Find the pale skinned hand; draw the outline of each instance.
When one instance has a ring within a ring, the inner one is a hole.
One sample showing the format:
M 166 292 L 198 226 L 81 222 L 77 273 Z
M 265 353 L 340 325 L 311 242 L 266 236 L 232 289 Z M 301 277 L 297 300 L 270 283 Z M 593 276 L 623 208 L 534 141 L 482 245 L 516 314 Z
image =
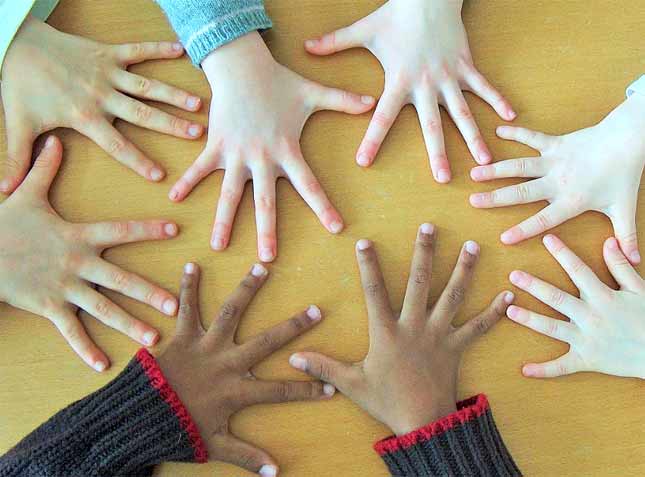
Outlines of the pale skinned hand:
M 89 138 L 122 164 L 150 181 L 160 181 L 166 175 L 162 168 L 149 159 L 111 124 L 118 118 L 145 128 L 187 139 L 196 139 L 202 135 L 204 127 L 140 102 L 133 97 L 163 102 L 188 111 L 197 111 L 202 104 L 199 98 L 177 88 L 128 72 L 127 66 L 150 60 L 179 58 L 184 52 L 179 43 L 159 42 L 107 45 L 59 31 L 37 19 L 29 17 L 24 23 L 10 46 L 3 63 L 1 89 L 7 131 L 8 153 L 4 180 L 0 184 L 0 191 L 8 195 L 15 190 L 25 177 L 31 163 L 33 141 L 41 134 L 58 127 L 73 128 Z
M 258 256 L 264 262 L 271 262 L 277 255 L 276 212 L 276 180 L 282 176 L 288 179 L 330 233 L 339 233 L 343 228 L 343 221 L 339 213 L 331 203 L 302 155 L 299 142 L 302 130 L 310 115 L 321 110 L 332 110 L 355 114 L 364 113 L 373 107 L 375 100 L 367 95 L 363 97 L 340 90 L 328 88 L 303 78 L 276 62 L 258 33 L 253 32 L 213 51 L 202 64 L 212 90 L 208 137 L 206 148 L 174 186 L 168 195 L 172 201 L 181 201 L 206 177 L 219 168 L 225 172 L 211 238 L 211 247 L 215 250 L 224 250 L 229 244 L 235 215 L 247 181 L 252 179 L 256 216 Z
M 488 164 L 492 158 L 462 92 L 470 91 L 491 105 L 502 119 L 513 120 L 516 116 L 508 101 L 498 92 L 474 66 L 465 29 L 461 17 L 462 0 L 390 0 L 373 13 L 349 26 L 305 43 L 308 52 L 318 55 L 327 55 L 351 48 L 365 47 L 380 61 L 385 73 L 384 90 L 365 136 L 357 152 L 356 159 L 360 166 L 367 167 L 372 164 L 386 136 L 403 106 L 413 104 L 417 110 L 434 178 L 441 183 L 448 183 L 452 178 L 445 148 L 439 106 L 447 110 L 464 138 L 473 157 L 480 164 Z
M 570 347 L 569 351 L 559 358 L 540 364 L 526 364 L 523 368 L 523 374 L 528 377 L 544 378 L 561 376 L 586 371 L 598 372 L 617 376 L 645 378 L 645 283 L 626 258 L 614 236 L 604 243 L 603 253 L 606 264 L 619 286 L 618 291 L 606 286 L 582 260 L 578 257 L 558 238 L 548 234 L 544 239 L 545 246 L 562 267 L 580 291 L 580 298 L 575 297 L 525 272 L 515 271 L 509 276 L 512 283 L 569 318 L 569 322 L 552 318 L 515 306 L 509 307 L 507 314 L 510 319 L 540 333 L 567 343 Z
M 180 306 L 175 337 L 157 360 L 164 374 L 190 413 L 207 445 L 210 459 L 231 463 L 266 477 L 274 477 L 278 472 L 277 463 L 268 453 L 234 436 L 229 427 L 229 420 L 236 413 L 252 405 L 329 399 L 336 391 L 332 385 L 320 382 L 284 381 L 270 381 L 258 379 L 252 374 L 252 368 L 273 353 L 320 322 L 323 316 L 315 305 L 241 344 L 236 343 L 236 334 L 240 320 L 250 302 L 266 281 L 269 272 L 261 265 L 255 264 L 237 288 L 227 299 L 210 325 L 205 330 L 200 317 L 198 291 L 201 272 L 196 264 L 190 263 L 185 266 L 181 285 Z
M 77 315 L 79 307 L 100 321 L 146 346 L 154 345 L 160 336 L 154 328 L 130 315 L 94 288 L 93 284 L 113 290 L 153 307 L 171 316 L 176 315 L 177 301 L 170 293 L 134 274 L 125 271 L 101 258 L 103 250 L 126 243 L 173 238 L 179 232 L 175 223 L 161 220 L 86 224 L 72 224 L 62 219 L 51 206 L 48 200 L 48 192 L 61 164 L 62 156 L 62 145 L 56 137 L 50 136 L 28 175 L 16 191 L 0 205 L 0 301 L 47 318 L 55 325 L 77 354 L 90 366 L 99 372 L 109 367 L 109 360 L 88 335 Z
M 491 165 L 474 168 L 471 173 L 473 180 L 480 181 L 514 177 L 537 178 L 530 181 L 489 192 L 474 194 L 470 197 L 471 205 L 480 208 L 500 207 L 548 200 L 549 205 L 533 216 L 502 234 L 501 241 L 506 244 L 514 244 L 542 233 L 587 211 L 598 211 L 609 217 L 623 252 L 634 265 L 641 261 L 637 243 L 636 214 L 638 194 L 645 158 L 645 96 L 635 94 L 620 105 L 597 125 L 561 136 L 551 136 L 527 129 L 505 126 L 498 128 L 497 133 L 499 137 L 519 142 L 539 151 L 541 157 L 530 157 L 501 161 Z
M 486 310 L 460 327 L 455 327 L 452 323 L 464 299 L 472 278 L 479 255 L 479 246 L 471 240 L 463 246 L 456 266 L 447 286 L 435 304 L 431 305 L 429 301 L 434 241 L 434 227 L 430 224 L 423 224 L 418 232 L 404 304 L 400 315 L 392 310 L 373 244 L 366 240 L 359 240 L 356 251 L 368 314 L 370 343 L 369 352 L 363 361 L 351 364 L 343 363 L 317 353 L 301 352 L 290 356 L 291 365 L 318 379 L 330 383 L 374 417 L 389 427 L 399 436 L 424 426 L 456 411 L 458 372 L 462 353 L 466 348 L 487 331 L 502 317 L 514 297 L 511 292 L 501 292 Z

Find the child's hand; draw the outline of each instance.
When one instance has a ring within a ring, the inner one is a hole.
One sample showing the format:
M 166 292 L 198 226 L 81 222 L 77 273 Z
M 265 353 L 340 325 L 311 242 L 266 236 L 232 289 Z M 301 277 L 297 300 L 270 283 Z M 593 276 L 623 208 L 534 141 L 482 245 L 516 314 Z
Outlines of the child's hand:
M 457 265 L 446 288 L 434 306 L 430 307 L 429 296 L 433 255 L 434 227 L 424 223 L 418 233 L 404 304 L 400 315 L 392 311 L 373 243 L 361 239 L 357 244 L 357 255 L 368 313 L 370 342 L 369 353 L 362 362 L 351 364 L 342 363 L 316 353 L 303 352 L 292 355 L 290 361 L 292 366 L 333 385 L 377 419 L 387 425 L 398 435 L 406 434 L 455 411 L 459 365 L 462 352 L 500 319 L 513 299 L 513 293 L 505 292 L 498 295 L 488 309 L 458 329 L 452 325 L 473 276 L 479 253 L 478 244 L 468 241 L 461 250 Z
M 6 121 L 8 148 L 7 168 L 4 180 L 0 184 L 0 191 L 7 194 L 13 192 L 25 177 L 31 163 L 32 145 L 38 135 L 58 127 L 67 127 L 75 129 L 92 140 L 118 161 L 149 180 L 156 181 L 163 179 L 165 172 L 148 158 L 111 125 L 116 117 L 145 128 L 188 139 L 196 139 L 203 134 L 203 126 L 179 118 L 135 100 L 131 96 L 162 102 L 190 111 L 200 109 L 200 99 L 174 87 L 127 72 L 127 66 L 149 60 L 178 58 L 184 53 L 180 44 L 166 42 L 107 45 L 60 32 L 38 20 L 29 17 L 22 26 L 7 53 L 2 72 L 1 89 Z
M 620 287 L 618 291 L 606 286 L 559 238 L 548 234 L 544 239 L 545 246 L 563 268 L 580 291 L 579 299 L 527 273 L 515 271 L 509 276 L 512 283 L 569 318 L 570 322 L 554 319 L 514 306 L 510 307 L 507 312 L 509 318 L 542 334 L 568 343 L 570 347 L 568 353 L 552 361 L 539 364 L 528 364 L 523 367 L 523 375 L 531 377 L 555 377 L 583 371 L 594 371 L 619 376 L 645 378 L 645 283 L 624 256 L 616 239 L 612 237 L 605 242 L 603 253 L 607 266 Z
M 182 201 L 207 175 L 220 168 L 226 171 L 223 182 L 210 244 L 214 250 L 223 250 L 228 246 L 237 209 L 247 181 L 253 179 L 259 258 L 265 262 L 273 261 L 277 254 L 276 215 L 276 180 L 281 177 L 287 178 L 330 233 L 339 233 L 343 228 L 343 221 L 339 213 L 331 203 L 302 155 L 299 142 L 302 129 L 308 118 L 318 110 L 332 110 L 355 114 L 363 113 L 373 107 L 375 99 L 328 88 L 302 78 L 275 61 L 257 32 L 253 32 L 213 52 L 201 63 L 211 85 L 213 95 L 211 103 L 207 146 L 170 192 L 169 196 L 172 201 Z
M 479 181 L 513 177 L 538 178 L 533 180 L 487 193 L 473 194 L 470 199 L 472 205 L 479 208 L 500 207 L 546 200 L 551 204 L 534 216 L 503 233 L 501 239 L 504 244 L 514 244 L 542 233 L 589 210 L 602 212 L 610 218 L 622 250 L 631 262 L 637 265 L 640 261 L 635 220 L 638 192 L 645 160 L 645 97 L 635 94 L 619 106 L 598 125 L 562 136 L 551 136 L 521 128 L 502 126 L 496 131 L 501 138 L 518 141 L 539 151 L 542 156 L 508 160 L 473 169 L 471 175 L 474 180 Z
M 196 264 L 186 264 L 181 286 L 180 305 L 176 334 L 168 347 L 157 360 L 164 374 L 191 414 L 208 446 L 210 457 L 214 460 L 229 462 L 266 477 L 277 475 L 277 464 L 269 454 L 234 436 L 229 427 L 229 419 L 236 413 L 252 405 L 297 401 L 329 399 L 335 392 L 334 386 L 320 382 L 284 381 L 268 381 L 257 379 L 252 373 L 252 368 L 273 353 L 320 322 L 322 315 L 317 307 L 311 306 L 291 319 L 275 326 L 242 344 L 237 344 L 235 338 L 240 320 L 250 302 L 266 280 L 268 271 L 260 265 L 255 265 L 223 305 L 206 331 L 200 317 L 198 294 L 200 273 Z
M 450 166 L 446 155 L 439 108 L 440 104 L 450 113 L 466 142 L 472 155 L 479 164 L 488 164 L 492 158 L 476 124 L 461 90 L 471 91 L 489 103 L 504 120 L 513 120 L 516 116 L 510 105 L 474 66 L 461 16 L 462 0 L 390 0 L 372 14 L 350 26 L 304 43 L 308 52 L 318 55 L 327 55 L 351 48 L 362 47 L 369 49 L 379 60 L 385 72 L 385 85 L 384 90 L 364 139 L 358 150 L 356 158 L 359 165 L 366 167 L 372 164 L 387 134 L 403 106 L 410 103 L 416 106 L 426 144 L 431 168 L 436 180 L 442 184 L 451 180 Z
M 173 316 L 177 310 L 177 300 L 168 292 L 134 274 L 124 271 L 101 258 L 102 251 L 125 243 L 173 238 L 177 233 L 177 226 L 171 222 L 158 220 L 139 222 L 72 224 L 65 221 L 53 210 L 48 200 L 48 192 L 61 163 L 62 145 L 56 137 L 51 136 L 26 178 L 15 192 L 0 205 L 0 301 L 45 317 L 52 321 L 77 354 L 90 366 L 101 372 L 109 366 L 109 360 L 90 338 L 76 314 L 77 309 L 81 308 L 105 324 L 118 330 L 145 346 L 153 345 L 158 339 L 158 333 L 154 328 L 134 318 L 95 289 L 93 284 L 116 291 Z

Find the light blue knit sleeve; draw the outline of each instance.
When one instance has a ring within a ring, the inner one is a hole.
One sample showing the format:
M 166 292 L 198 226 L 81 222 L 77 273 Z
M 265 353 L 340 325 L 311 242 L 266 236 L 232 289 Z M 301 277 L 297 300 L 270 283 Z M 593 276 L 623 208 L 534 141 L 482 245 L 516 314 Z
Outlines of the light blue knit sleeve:
M 165 13 L 183 45 L 194 64 L 199 67 L 204 58 L 213 50 L 242 36 L 252 31 L 270 28 L 272 23 L 265 10 L 263 0 L 156 0 Z

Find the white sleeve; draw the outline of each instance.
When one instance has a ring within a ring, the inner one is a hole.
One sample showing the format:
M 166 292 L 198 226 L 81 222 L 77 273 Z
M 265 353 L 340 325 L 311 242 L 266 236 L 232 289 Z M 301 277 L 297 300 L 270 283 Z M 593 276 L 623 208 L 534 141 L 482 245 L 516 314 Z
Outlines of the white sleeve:
M 635 93 L 641 94 L 645 95 L 645 75 L 643 75 L 637 80 L 633 83 L 627 88 L 626 93 L 627 97 L 628 97 Z

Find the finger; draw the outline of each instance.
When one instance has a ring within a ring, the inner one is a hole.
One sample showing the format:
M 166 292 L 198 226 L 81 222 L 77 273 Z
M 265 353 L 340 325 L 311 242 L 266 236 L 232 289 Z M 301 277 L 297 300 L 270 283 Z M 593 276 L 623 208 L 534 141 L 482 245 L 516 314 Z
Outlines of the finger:
M 474 341 L 488 332 L 505 314 L 509 305 L 514 301 L 514 294 L 509 291 L 504 291 L 498 295 L 488 307 L 487 309 L 458 328 L 454 333 L 455 341 L 460 348 L 464 349 L 471 345 Z
M 541 334 L 570 344 L 575 340 L 577 333 L 577 328 L 573 324 L 560 320 L 555 319 L 515 306 L 510 306 L 507 311 L 508 318 Z
M 212 150 L 207 146 L 183 175 L 175 184 L 172 188 L 169 194 L 169 199 L 174 202 L 178 202 L 182 200 L 205 178 L 217 169 L 217 160 L 219 153 Z
M 579 317 L 584 313 L 584 304 L 577 298 L 527 273 L 520 271 L 513 271 L 510 275 L 510 281 L 519 288 L 529 293 L 536 298 L 549 306 L 559 312 L 574 320 Z
M 245 188 L 246 178 L 243 173 L 239 168 L 231 168 L 226 170 L 222 184 L 219 198 L 217 206 L 217 210 L 211 238 L 211 246 L 213 250 L 224 250 L 229 244 L 235 216 Z
M 215 451 L 211 453 L 216 460 L 233 464 L 264 477 L 275 477 L 278 473 L 278 467 L 275 461 L 268 453 L 229 434 L 216 434 L 211 437 L 212 447 Z
M 376 102 L 375 98 L 369 95 L 361 95 L 339 89 L 326 87 L 321 85 L 315 84 L 314 91 L 315 102 L 314 111 L 328 110 L 342 112 L 349 114 L 361 114 L 366 112 L 373 108 Z
M 384 280 L 377 255 L 373 245 L 369 240 L 361 239 L 356 243 L 356 252 L 358 264 L 360 272 L 362 286 L 365 298 L 369 321 L 370 336 L 374 336 L 379 328 L 393 318 L 393 314 Z
M 125 271 L 118 267 L 102 259 L 98 258 L 96 260 L 88 263 L 80 268 L 79 274 L 84 280 L 120 293 L 126 296 L 153 307 L 169 316 L 175 316 L 178 307 L 177 300 L 169 292 L 148 282 L 136 274 Z
M 435 232 L 435 227 L 431 224 L 427 223 L 421 225 L 418 232 L 413 255 L 410 273 L 401 314 L 403 320 L 422 317 L 424 320 L 427 312 L 432 272 L 432 266 L 434 250 Z
M 555 138 L 537 131 L 519 127 L 509 126 L 501 126 L 497 128 L 496 132 L 499 138 L 516 141 L 526 145 L 536 150 L 541 151 L 548 149 L 552 145 Z
M 255 264 L 238 286 L 227 298 L 220 309 L 209 330 L 209 334 L 215 338 L 222 336 L 232 341 L 234 340 L 236 331 L 241 317 L 257 292 L 265 282 L 268 275 L 268 270 L 263 266 L 259 264 Z
M 314 212 L 323 226 L 330 232 L 334 234 L 340 233 L 344 227 L 343 220 L 340 214 L 330 201 L 322 187 L 310 168 L 300 153 L 290 161 L 283 167 L 287 176 L 296 190 Z
M 641 263 L 641 258 L 638 247 L 638 238 L 636 222 L 636 210 L 632 211 L 626 211 L 617 216 L 610 216 L 616 237 L 624 254 L 633 265 L 637 265 Z
M 314 378 L 322 381 L 331 384 L 350 398 L 358 391 L 355 386 L 358 381 L 357 371 L 353 366 L 341 362 L 318 353 L 306 352 L 300 352 L 290 356 L 289 362 L 292 367 L 301 371 Z
M 241 360 L 249 364 L 249 368 L 283 347 L 292 340 L 306 332 L 321 321 L 323 315 L 317 306 L 313 305 L 306 310 L 288 320 L 281 323 L 262 333 L 248 341 L 239 347 L 239 352 L 242 357 Z
M 314 401 L 331 398 L 335 393 L 335 388 L 332 384 L 324 383 L 317 381 L 310 382 L 290 381 L 249 381 L 246 386 L 247 390 L 243 399 L 244 403 L 248 406 L 262 404 L 274 404 L 301 401 Z
M 62 161 L 62 145 L 59 139 L 54 136 L 49 136 L 46 141 L 44 146 L 34 164 L 31 170 L 20 187 L 21 189 L 30 194 L 40 197 L 47 197 L 48 193 L 53 181 L 57 174 Z
M 418 114 L 431 168 L 435 180 L 440 183 L 448 183 L 451 179 L 451 172 L 445 148 L 442 124 L 437 97 L 424 89 L 417 93 L 414 102 Z
M 143 221 L 103 222 L 79 226 L 83 229 L 83 237 L 89 244 L 101 249 L 108 248 L 129 243 L 156 240 L 165 240 L 177 236 L 178 232 L 178 226 L 174 223 L 163 220 L 149 220 Z
M 548 163 L 544 158 L 538 157 L 522 158 L 501 161 L 496 163 L 484 166 L 478 166 L 472 169 L 470 174 L 472 179 L 479 182 L 497 179 L 508 178 L 536 178 L 545 176 L 548 172 Z
M 166 103 L 188 111 L 196 111 L 200 109 L 201 105 L 201 99 L 185 91 L 156 80 L 150 79 L 120 69 L 115 71 L 112 78 L 115 88 L 125 93 L 141 98 Z
M 276 189 L 275 178 L 266 171 L 257 171 L 253 176 L 253 180 L 255 211 L 257 234 L 258 257 L 264 262 L 272 262 L 275 258 L 277 254 L 276 210 Z
M 510 245 L 515 244 L 522 241 L 540 234 L 563 223 L 574 216 L 569 211 L 558 203 L 554 202 L 543 209 L 535 215 L 506 231 L 500 237 L 503 244 Z
M 21 116 L 14 119 L 11 115 L 5 114 L 7 133 L 7 156 L 5 159 L 4 178 L 0 184 L 0 192 L 6 194 L 10 194 L 21 184 L 28 172 L 31 163 L 33 143 L 37 136 L 31 128 L 29 121 Z
M 93 316 L 106 325 L 119 331 L 145 346 L 153 346 L 159 340 L 159 334 L 154 328 L 143 322 L 134 318 L 114 303 L 90 287 L 85 287 L 74 291 L 69 298 L 69 301 Z
M 201 334 L 204 330 L 202 325 L 200 316 L 199 297 L 200 268 L 197 264 L 191 263 L 187 263 L 184 267 L 184 272 L 181 283 L 179 311 L 176 329 L 178 335 L 187 335 L 192 336 L 197 334 Z
M 351 25 L 326 34 L 319 38 L 305 41 L 305 49 L 310 53 L 317 55 L 328 55 L 349 49 L 363 46 L 363 39 L 365 36 L 365 24 L 362 20 Z
M 622 252 L 615 237 L 611 237 L 604 243 L 603 252 L 604 258 L 609 270 L 622 290 L 641 293 L 645 290 L 645 284 L 640 276 Z
M 108 112 L 114 116 L 141 127 L 180 138 L 191 139 L 199 138 L 204 133 L 204 128 L 202 125 L 185 120 L 152 107 L 137 100 L 120 93 L 115 93 L 106 101 L 106 108 Z
M 151 181 L 157 182 L 161 180 L 165 177 L 165 172 L 159 166 L 149 159 L 135 146 L 129 141 L 107 121 L 99 121 L 88 127 L 78 127 L 81 132 L 93 141 L 109 155 L 141 176 Z
M 456 265 L 446 286 L 435 305 L 431 314 L 430 320 L 442 325 L 450 324 L 457 313 L 462 303 L 473 276 L 475 268 L 479 258 L 480 252 L 480 247 L 475 241 L 468 241 L 463 246 Z
M 99 372 L 106 370 L 110 365 L 109 359 L 106 356 L 96 345 L 88 335 L 82 323 L 76 315 L 68 310 L 61 310 L 46 317 L 51 320 L 68 343 L 80 358 L 90 367 Z
M 402 94 L 389 88 L 386 83 L 385 91 L 378 103 L 364 138 L 358 150 L 356 159 L 358 164 L 363 167 L 367 167 L 372 164 L 385 138 L 402 108 L 404 104 L 404 100 Z
M 517 115 L 510 104 L 497 89 L 493 87 L 483 75 L 473 66 L 468 69 L 464 77 L 468 90 L 476 94 L 490 105 L 503 120 L 512 121 L 518 116 Z
M 592 294 L 603 293 L 607 288 L 591 269 L 570 249 L 556 236 L 549 234 L 544 237 L 543 242 L 548 251 L 558 262 L 579 290 L 588 295 Z
M 502 188 L 491 192 L 479 193 L 470 194 L 470 203 L 473 207 L 480 208 L 491 208 L 530 203 L 548 199 L 550 197 L 549 184 L 546 178 L 542 178 Z
M 487 164 L 491 162 L 492 156 L 486 145 L 467 103 L 458 85 L 452 84 L 442 91 L 443 100 L 447 110 L 452 118 L 464 139 L 470 151 L 473 158 L 480 164 Z
M 159 59 L 169 59 L 181 57 L 184 51 L 183 46 L 177 42 L 142 42 L 138 43 L 131 43 L 114 46 L 115 55 L 118 61 L 126 65 L 138 63 L 148 60 Z
M 552 378 L 572 374 L 581 370 L 577 359 L 573 358 L 570 352 L 554 360 L 548 362 L 537 364 L 527 364 L 523 367 L 522 372 L 525 377 L 542 378 Z

